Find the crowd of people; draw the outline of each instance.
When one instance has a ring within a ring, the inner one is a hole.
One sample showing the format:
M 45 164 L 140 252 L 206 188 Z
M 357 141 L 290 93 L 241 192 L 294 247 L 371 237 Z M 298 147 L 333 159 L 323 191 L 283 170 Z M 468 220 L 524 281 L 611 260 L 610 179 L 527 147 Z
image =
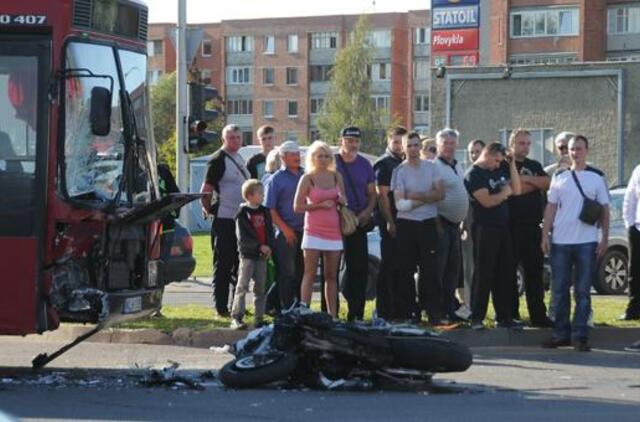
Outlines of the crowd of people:
M 597 259 L 606 252 L 609 226 L 609 196 L 603 172 L 588 164 L 589 140 L 582 135 L 565 132 L 556 135 L 557 163 L 546 168 L 529 157 L 532 137 L 526 129 L 513 129 L 507 145 L 474 139 L 467 144 L 469 164 L 465 170 L 455 158 L 460 134 L 452 129 L 442 129 L 434 139 L 422 140 L 419 134 L 397 126 L 388 133 L 386 151 L 373 165 L 359 153 L 362 134 L 356 126 L 343 128 L 337 154 L 325 142 L 315 141 L 306 151 L 304 168 L 301 164 L 301 148 L 290 140 L 276 147 L 274 129 L 264 125 L 256 133 L 263 150 L 245 163 L 238 151 L 242 145 L 240 128 L 229 124 L 222 132 L 223 146 L 210 159 L 203 188 L 202 206 L 205 214 L 213 217 L 211 233 L 214 260 L 213 295 L 217 314 L 232 317 L 232 328 L 244 328 L 245 296 L 253 279 L 255 324 L 260 326 L 266 308 L 285 309 L 297 302 L 309 306 L 320 261 L 323 271 L 322 299 L 323 309 L 336 318 L 339 309 L 338 266 L 343 258 L 346 276 L 341 290 L 348 307 L 347 320 L 364 319 L 368 273 L 368 232 L 378 225 L 381 239 L 381 259 L 376 290 L 376 315 L 391 321 L 424 321 L 435 326 L 466 321 L 477 331 L 485 327 L 490 296 L 495 310 L 496 327 L 522 328 L 516 268 L 522 268 L 526 303 L 532 327 L 553 327 L 553 335 L 542 347 L 551 348 L 573 345 L 579 351 L 590 351 L 588 337 L 591 312 L 590 289 Z M 638 206 L 640 170 L 635 170 L 625 201 L 625 215 L 630 232 L 632 275 L 639 270 L 640 214 Z M 553 277 L 549 310 L 545 304 L 543 275 L 544 255 L 548 255 Z M 640 297 L 636 278 L 625 319 L 640 319 Z M 276 262 L 275 290 L 265 292 L 267 260 Z M 356 231 L 343 232 L 342 215 L 346 207 L 358 220 Z M 574 320 L 570 322 L 570 287 L 575 297 Z

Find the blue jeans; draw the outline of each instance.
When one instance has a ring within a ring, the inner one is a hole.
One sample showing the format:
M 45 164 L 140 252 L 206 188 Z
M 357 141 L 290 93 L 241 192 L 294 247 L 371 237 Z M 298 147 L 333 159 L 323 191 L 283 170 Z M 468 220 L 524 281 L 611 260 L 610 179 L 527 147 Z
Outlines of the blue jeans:
M 589 328 L 587 324 L 591 307 L 590 289 L 595 269 L 597 242 L 578 244 L 551 244 L 551 263 L 553 279 L 552 287 L 555 312 L 554 339 L 563 340 L 571 338 L 572 328 L 570 321 L 570 289 L 573 279 L 575 306 L 573 325 L 573 338 L 587 338 Z M 572 267 L 575 268 L 576 274 L 572 278 Z

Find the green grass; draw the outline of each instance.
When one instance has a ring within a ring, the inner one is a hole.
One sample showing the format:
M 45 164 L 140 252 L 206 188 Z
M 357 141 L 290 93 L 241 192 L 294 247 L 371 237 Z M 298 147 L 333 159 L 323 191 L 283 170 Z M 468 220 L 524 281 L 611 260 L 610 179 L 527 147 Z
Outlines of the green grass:
M 169 333 L 178 328 L 187 328 L 198 331 L 229 327 L 230 319 L 218 317 L 210 307 L 191 305 L 183 305 L 181 306 L 166 306 L 162 308 L 163 317 L 151 317 L 141 320 L 120 324 L 115 328 L 122 328 L 139 329 L 143 328 L 156 329 Z M 624 328 L 640 328 L 640 321 L 617 321 L 618 316 L 622 314 L 626 305 L 626 298 L 618 297 L 592 296 L 592 306 L 594 310 L 594 321 L 597 326 Z M 374 301 L 368 301 L 365 308 L 365 319 L 370 321 L 375 305 Z M 522 298 L 520 307 L 522 319 L 526 322 L 530 321 L 524 298 Z M 346 320 L 347 310 L 346 301 L 341 300 L 339 317 Z M 487 318 L 488 325 L 492 326 L 494 317 L 492 305 L 490 306 Z M 320 310 L 320 302 L 315 302 L 310 306 L 315 310 Z M 251 323 L 250 310 L 244 322 Z
M 193 239 L 193 255 L 196 261 L 196 267 L 192 275 L 194 277 L 212 277 L 212 261 L 211 238 L 210 233 L 196 233 L 192 235 Z
M 157 329 L 167 333 L 170 333 L 179 328 L 188 328 L 197 331 L 202 331 L 219 328 L 225 328 L 229 327 L 230 320 L 227 318 L 222 318 L 214 314 L 213 308 L 197 305 L 182 305 L 180 306 L 163 306 L 161 312 L 163 316 L 155 317 L 149 317 L 144 319 L 122 323 L 113 328 L 141 329 Z

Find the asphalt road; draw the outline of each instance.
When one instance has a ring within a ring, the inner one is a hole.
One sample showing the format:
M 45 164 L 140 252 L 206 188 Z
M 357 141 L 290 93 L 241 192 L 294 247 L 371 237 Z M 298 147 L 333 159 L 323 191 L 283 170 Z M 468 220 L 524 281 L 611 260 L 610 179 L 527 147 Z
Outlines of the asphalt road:
M 33 375 L 26 369 L 32 356 L 43 350 L 53 351 L 57 344 L 28 342 L 15 339 L 3 339 L 0 345 L 0 409 L 23 420 L 220 420 L 228 421 L 263 420 L 294 421 L 360 420 L 375 421 L 397 420 L 472 421 L 539 421 L 543 420 L 582 421 L 590 420 L 640 421 L 640 355 L 622 352 L 618 346 L 581 354 L 569 350 L 547 351 L 536 348 L 474 349 L 475 363 L 466 373 L 436 376 L 435 386 L 424 392 L 338 392 L 267 389 L 244 391 L 225 390 L 215 379 L 205 379 L 205 391 L 139 386 L 139 380 L 150 371 L 139 368 L 161 367 L 171 360 L 182 363 L 180 375 L 193 376 L 207 370 L 220 368 L 231 356 L 202 349 L 160 346 L 99 344 L 85 343 L 55 361 L 50 368 L 38 375 Z

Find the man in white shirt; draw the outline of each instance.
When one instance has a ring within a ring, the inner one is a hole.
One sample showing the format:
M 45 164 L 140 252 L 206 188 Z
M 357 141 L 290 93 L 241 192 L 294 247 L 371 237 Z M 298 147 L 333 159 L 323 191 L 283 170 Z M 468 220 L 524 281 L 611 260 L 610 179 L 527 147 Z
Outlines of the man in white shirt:
M 629 301 L 626 310 L 620 319 L 627 320 L 640 320 L 640 208 L 639 204 L 640 190 L 640 164 L 634 170 L 629 181 L 624 197 L 623 208 L 623 216 L 626 227 L 628 231 L 630 266 Z
M 461 241 L 461 223 L 466 216 L 469 206 L 468 195 L 464 183 L 464 173 L 460 165 L 455 158 L 455 153 L 459 135 L 457 131 L 449 128 L 439 131 L 436 136 L 437 154 L 434 162 L 443 181 L 445 192 L 445 198 L 437 203 L 440 234 L 438 245 L 438 276 L 439 282 L 442 287 L 443 309 L 447 318 L 451 320 L 461 319 L 455 314 L 459 304 L 454 296 L 460 280 L 460 273 L 462 268 Z
M 545 210 L 541 247 L 544 253 L 549 253 L 553 277 L 553 295 L 555 303 L 554 331 L 551 339 L 543 344 L 543 348 L 554 348 L 571 345 L 572 337 L 576 340 L 575 349 L 579 351 L 589 351 L 588 334 L 589 329 L 588 322 L 591 305 L 590 291 L 596 260 L 606 252 L 609 228 L 609 196 L 602 173 L 587 165 L 588 141 L 583 135 L 575 135 L 569 142 L 569 151 L 572 162 L 571 169 L 554 175 L 548 194 L 548 203 Z M 603 205 L 598 223 L 593 225 L 583 222 L 580 218 L 584 202 L 584 196 Z M 570 290 L 573 279 L 575 306 L 573 328 L 570 322 Z M 576 276 L 572 278 L 572 268 L 575 268 Z

